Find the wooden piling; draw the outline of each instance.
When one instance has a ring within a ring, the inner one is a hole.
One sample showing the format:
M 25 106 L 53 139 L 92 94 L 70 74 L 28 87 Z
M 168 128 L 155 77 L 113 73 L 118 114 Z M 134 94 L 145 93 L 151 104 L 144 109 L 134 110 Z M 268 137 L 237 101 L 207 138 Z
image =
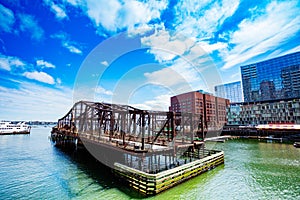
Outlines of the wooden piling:
M 165 170 L 161 172 L 152 174 L 136 169 L 130 167 L 119 163 L 114 163 L 114 172 L 121 180 L 126 182 L 130 187 L 143 194 L 146 196 L 149 196 L 157 194 L 180 183 L 218 166 L 224 163 L 224 151 L 210 151 L 210 155 L 200 159 L 178 166 L 174 168 Z

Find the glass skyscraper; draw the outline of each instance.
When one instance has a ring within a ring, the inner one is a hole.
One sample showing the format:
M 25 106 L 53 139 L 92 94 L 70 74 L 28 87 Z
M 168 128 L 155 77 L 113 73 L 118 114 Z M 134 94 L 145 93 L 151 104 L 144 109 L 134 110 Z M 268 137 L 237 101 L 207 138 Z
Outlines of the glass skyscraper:
M 225 98 L 230 100 L 231 104 L 232 103 L 242 102 L 243 100 L 242 95 L 242 91 L 241 82 L 239 81 L 235 82 L 234 82 L 221 85 L 215 86 L 215 95 L 219 97 Z
M 251 102 L 271 100 L 285 99 L 292 98 L 300 98 L 300 52 L 296 52 L 290 54 L 275 58 L 252 64 L 244 66 L 241 66 L 242 83 L 243 89 L 244 98 L 244 102 Z

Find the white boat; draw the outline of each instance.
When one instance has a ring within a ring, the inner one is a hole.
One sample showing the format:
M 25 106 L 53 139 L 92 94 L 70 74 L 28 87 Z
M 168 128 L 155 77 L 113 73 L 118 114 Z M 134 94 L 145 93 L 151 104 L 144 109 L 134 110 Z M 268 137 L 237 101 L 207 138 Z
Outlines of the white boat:
M 31 127 L 29 126 L 24 122 L 20 122 L 16 124 L 14 124 L 10 122 L 5 121 L 1 121 L 0 124 L 0 135 L 7 134 L 29 134 L 30 132 Z

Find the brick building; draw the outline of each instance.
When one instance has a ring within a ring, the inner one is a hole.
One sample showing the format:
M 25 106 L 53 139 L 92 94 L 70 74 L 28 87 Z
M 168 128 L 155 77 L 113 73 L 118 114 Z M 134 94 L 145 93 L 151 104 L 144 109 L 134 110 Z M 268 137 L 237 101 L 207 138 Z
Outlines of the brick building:
M 198 91 L 195 91 L 181 94 L 171 97 L 171 105 L 169 109 L 170 111 L 179 112 L 183 112 L 192 113 L 203 117 L 204 121 L 204 127 L 208 130 L 217 130 L 221 129 L 226 122 L 226 110 L 229 105 L 229 100 L 224 98 L 216 97 L 210 94 L 205 93 Z

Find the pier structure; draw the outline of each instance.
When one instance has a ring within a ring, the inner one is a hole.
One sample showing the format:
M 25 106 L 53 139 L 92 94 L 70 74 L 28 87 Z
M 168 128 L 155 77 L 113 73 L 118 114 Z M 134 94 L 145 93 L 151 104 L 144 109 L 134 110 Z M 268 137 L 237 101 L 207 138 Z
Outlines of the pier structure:
M 81 101 L 76 103 L 66 115 L 58 120 L 57 126 L 52 129 L 51 140 L 58 146 L 65 148 L 85 148 L 95 157 L 100 161 L 112 168 L 116 176 L 133 188 L 146 195 L 154 195 L 166 189 L 216 166 L 225 162 L 223 152 L 205 149 L 204 141 L 203 120 L 203 116 L 190 113 L 151 111 L 138 109 L 131 106 L 96 102 Z
M 300 125 L 298 124 L 261 124 L 259 125 L 254 126 L 252 125 L 248 126 L 238 125 L 227 125 L 223 127 L 222 135 L 221 137 L 229 136 L 236 137 L 255 139 L 264 140 L 272 140 L 281 142 L 285 141 L 290 142 L 295 142 L 300 141 Z

